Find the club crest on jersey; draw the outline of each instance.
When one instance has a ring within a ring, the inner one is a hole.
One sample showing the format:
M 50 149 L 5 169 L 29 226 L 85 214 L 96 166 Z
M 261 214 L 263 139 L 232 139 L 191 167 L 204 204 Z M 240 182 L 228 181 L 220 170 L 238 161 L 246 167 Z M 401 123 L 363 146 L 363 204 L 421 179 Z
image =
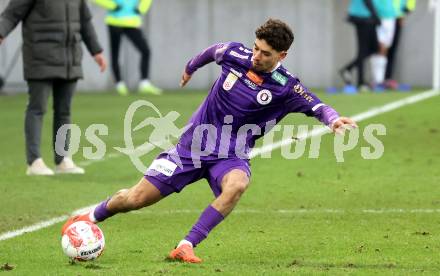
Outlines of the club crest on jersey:
M 226 92 L 227 91 L 231 90 L 235 83 L 238 79 L 238 78 L 235 74 L 231 73 L 229 73 L 226 78 L 223 84 L 223 88 Z
M 265 89 L 262 89 L 257 95 L 257 99 L 258 103 L 262 105 L 266 105 L 270 103 L 272 99 L 272 94 L 269 90 Z

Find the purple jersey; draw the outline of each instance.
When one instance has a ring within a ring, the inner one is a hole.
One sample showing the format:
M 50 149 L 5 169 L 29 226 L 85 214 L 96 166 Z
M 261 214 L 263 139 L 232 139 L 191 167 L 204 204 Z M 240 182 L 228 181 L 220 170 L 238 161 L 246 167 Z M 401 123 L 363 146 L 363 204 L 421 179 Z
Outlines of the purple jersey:
M 201 157 L 202 161 L 217 158 L 228 158 L 237 157 L 245 159 L 256 140 L 265 134 L 278 122 L 289 113 L 303 113 L 309 116 L 313 116 L 328 126 L 332 122 L 340 116 L 330 107 L 322 103 L 318 97 L 308 91 L 295 76 L 290 73 L 279 63 L 271 73 L 252 72 L 252 50 L 245 47 L 241 43 L 230 42 L 213 45 L 188 62 L 186 72 L 191 75 L 199 68 L 213 61 L 222 66 L 221 74 L 212 87 L 207 97 L 189 121 L 191 125 L 181 137 L 177 146 L 177 152 L 186 156 L 194 153 L 194 149 L 198 147 L 207 154 Z

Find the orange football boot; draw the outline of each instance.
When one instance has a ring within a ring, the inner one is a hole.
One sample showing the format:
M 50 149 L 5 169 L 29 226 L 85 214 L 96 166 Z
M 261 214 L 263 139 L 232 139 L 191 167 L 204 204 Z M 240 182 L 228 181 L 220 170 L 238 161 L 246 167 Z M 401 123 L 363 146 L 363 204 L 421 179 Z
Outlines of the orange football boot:
M 180 246 L 171 251 L 169 255 L 169 259 L 174 260 L 178 260 L 187 263 L 201 263 L 203 259 L 198 258 L 194 253 L 193 248 L 188 244 L 184 244 Z

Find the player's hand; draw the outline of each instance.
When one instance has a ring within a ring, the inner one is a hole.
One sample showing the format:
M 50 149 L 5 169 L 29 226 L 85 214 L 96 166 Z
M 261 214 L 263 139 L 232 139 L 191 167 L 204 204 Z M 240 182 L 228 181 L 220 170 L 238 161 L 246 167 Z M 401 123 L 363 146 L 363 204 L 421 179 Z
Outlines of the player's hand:
M 331 128 L 333 132 L 339 134 L 343 134 L 346 129 L 351 129 L 356 128 L 358 127 L 356 123 L 351 119 L 346 117 L 341 117 L 336 120 L 336 121 L 332 123 Z
M 101 73 L 102 72 L 104 72 L 106 70 L 107 66 L 107 62 L 103 54 L 101 53 L 97 54 L 94 57 L 95 62 L 99 65 Z
M 182 75 L 182 77 L 180 83 L 180 87 L 184 87 L 188 82 L 191 78 L 191 75 L 187 73 L 186 72 L 185 70 Z

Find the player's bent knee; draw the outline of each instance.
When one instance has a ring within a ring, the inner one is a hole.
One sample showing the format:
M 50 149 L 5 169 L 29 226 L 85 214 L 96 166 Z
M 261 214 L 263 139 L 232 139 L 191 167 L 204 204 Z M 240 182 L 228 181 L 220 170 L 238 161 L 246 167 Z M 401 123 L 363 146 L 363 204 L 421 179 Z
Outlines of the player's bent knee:
M 241 194 L 245 192 L 249 184 L 249 182 L 236 182 L 236 184 L 235 182 L 233 186 L 235 191 L 235 192 Z
M 236 197 L 240 197 L 246 190 L 249 184 L 249 182 L 245 181 L 233 181 L 226 184 L 224 189 L 224 193 L 234 198 Z

